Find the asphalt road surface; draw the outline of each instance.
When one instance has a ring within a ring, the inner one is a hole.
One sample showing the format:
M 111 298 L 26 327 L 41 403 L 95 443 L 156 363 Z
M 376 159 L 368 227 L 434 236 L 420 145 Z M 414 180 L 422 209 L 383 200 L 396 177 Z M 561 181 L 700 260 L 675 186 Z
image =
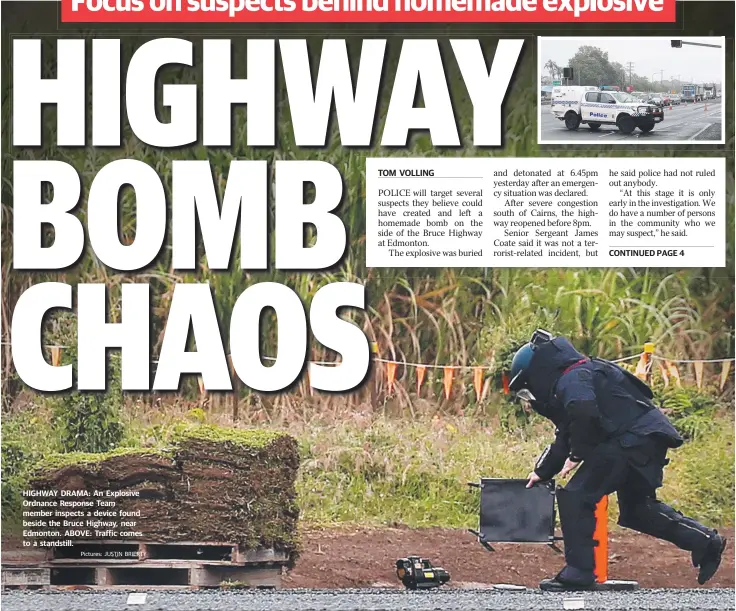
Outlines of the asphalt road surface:
M 155 591 L 147 593 L 146 602 L 140 605 L 128 605 L 126 592 L 106 592 L 76 591 L 72 592 L 18 591 L 3 593 L 1 602 L 4 611 L 116 611 L 123 609 L 146 611 L 354 611 L 448 611 L 493 609 L 516 610 L 560 610 L 568 608 L 591 610 L 717 610 L 734 609 L 734 589 L 666 590 L 641 590 L 633 592 L 559 593 L 544 593 L 538 590 L 511 592 L 485 590 L 444 589 L 429 591 L 410 592 L 402 590 L 373 590 L 351 590 L 209 591 Z
M 541 112 L 541 141 L 563 141 L 573 143 L 582 141 L 600 143 L 622 143 L 620 142 L 653 143 L 660 141 L 687 141 L 700 142 L 717 141 L 721 140 L 722 112 L 722 104 L 720 100 L 716 102 L 674 105 L 671 110 L 665 108 L 664 121 L 656 125 L 652 131 L 646 134 L 637 129 L 630 135 L 623 135 L 615 125 L 602 125 L 599 131 L 593 133 L 587 125 L 581 125 L 577 131 L 571 131 L 566 128 L 563 121 L 556 119 L 550 112 L 551 105 L 543 105 Z

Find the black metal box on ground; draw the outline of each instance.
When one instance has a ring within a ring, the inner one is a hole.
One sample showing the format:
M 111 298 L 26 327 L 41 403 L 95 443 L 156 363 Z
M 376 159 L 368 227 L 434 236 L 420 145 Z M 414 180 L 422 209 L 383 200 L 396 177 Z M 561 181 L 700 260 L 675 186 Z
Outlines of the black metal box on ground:
M 552 543 L 554 539 L 555 516 L 554 511 L 555 488 L 554 481 L 539 483 L 531 488 L 526 488 L 528 479 L 489 479 L 480 480 L 480 515 L 479 532 L 481 540 L 488 542 Z

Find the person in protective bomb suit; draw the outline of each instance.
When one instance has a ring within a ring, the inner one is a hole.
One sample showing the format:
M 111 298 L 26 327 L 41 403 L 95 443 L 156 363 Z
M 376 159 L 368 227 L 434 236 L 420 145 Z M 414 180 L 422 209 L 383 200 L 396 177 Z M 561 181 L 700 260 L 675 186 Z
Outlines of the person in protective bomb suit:
M 556 427 L 555 441 L 541 454 L 530 476 L 527 487 L 576 470 L 566 486 L 557 490 L 557 502 L 564 542 L 566 565 L 554 578 L 543 580 L 539 586 L 544 590 L 580 590 L 594 587 L 594 552 L 595 506 L 603 496 L 617 491 L 620 512 L 619 525 L 666 540 L 691 553 L 693 566 L 699 569 L 698 582 L 702 585 L 714 575 L 719 566 L 726 541 L 717 531 L 706 527 L 658 500 L 655 491 L 662 483 L 667 450 L 682 445 L 683 440 L 666 417 L 654 404 L 652 391 L 644 382 L 624 369 L 608 361 L 585 357 L 564 337 L 555 337 L 543 330 L 537 330 L 530 341 L 516 352 L 512 362 L 510 389 L 529 403 L 534 410 L 554 423 Z

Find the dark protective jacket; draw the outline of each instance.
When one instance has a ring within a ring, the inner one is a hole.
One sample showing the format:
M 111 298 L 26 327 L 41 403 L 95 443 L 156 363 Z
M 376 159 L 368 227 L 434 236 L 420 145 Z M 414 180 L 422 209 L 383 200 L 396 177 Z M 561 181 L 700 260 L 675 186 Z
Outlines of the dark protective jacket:
M 654 404 L 651 389 L 643 382 L 616 364 L 599 359 L 588 359 L 581 354 L 564 338 L 559 337 L 538 347 L 530 363 L 528 376 L 530 388 L 536 399 L 531 405 L 537 412 L 551 420 L 557 427 L 555 440 L 538 460 L 535 471 L 542 479 L 549 479 L 559 472 L 568 456 L 576 461 L 583 460 L 600 444 L 617 438 L 623 448 L 635 446 L 648 437 L 658 437 L 667 447 L 678 447 L 684 442 L 669 421 Z

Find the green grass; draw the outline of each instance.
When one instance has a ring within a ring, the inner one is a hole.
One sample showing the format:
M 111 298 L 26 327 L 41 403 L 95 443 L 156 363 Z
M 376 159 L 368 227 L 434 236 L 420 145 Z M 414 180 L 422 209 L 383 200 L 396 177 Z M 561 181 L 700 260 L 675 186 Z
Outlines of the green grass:
M 262 429 L 242 429 L 200 424 L 181 423 L 173 428 L 169 439 L 160 439 L 160 447 L 120 447 L 110 451 L 97 453 L 73 452 L 51 454 L 41 459 L 37 464 L 37 470 L 59 469 L 66 466 L 95 464 L 111 458 L 135 455 L 150 456 L 174 456 L 176 444 L 191 440 L 198 440 L 228 444 L 245 448 L 262 449 L 281 437 L 286 436 L 284 432 Z
M 712 524 L 734 525 L 734 432 L 732 422 L 714 421 L 713 429 L 694 441 L 673 452 L 671 464 L 667 467 L 663 497 L 685 511 L 689 511 L 703 520 Z
M 304 431 L 301 440 L 305 449 L 299 484 L 301 506 L 305 520 L 322 523 L 406 524 L 412 526 L 471 526 L 477 513 L 477 496 L 469 491 L 466 482 L 476 481 L 481 477 L 524 477 L 531 469 L 537 456 L 546 444 L 542 435 L 527 438 L 502 436 L 476 424 L 456 419 L 436 419 L 423 422 L 403 423 L 381 418 L 365 426 L 347 422 L 334 426 Z
M 525 478 L 540 453 L 553 437 L 552 426 L 539 418 L 526 419 L 517 415 L 505 416 L 502 405 L 495 417 L 475 415 L 460 417 L 434 412 L 419 412 L 413 421 L 390 415 L 389 411 L 372 412 L 363 404 L 344 417 L 345 410 L 338 410 L 339 420 L 325 410 L 313 413 L 306 420 L 259 427 L 240 428 L 216 426 L 227 423 L 226 415 L 182 409 L 155 410 L 128 423 L 125 446 L 103 456 L 137 453 L 158 453 L 186 435 L 207 439 L 232 441 L 258 447 L 287 433 L 299 440 L 302 461 L 297 485 L 302 523 L 309 525 L 406 525 L 414 527 L 439 526 L 465 528 L 477 525 L 478 493 L 468 489 L 467 482 L 484 477 Z M 734 524 L 734 419 L 722 409 L 711 414 L 712 424 L 679 449 L 670 452 L 671 464 L 665 469 L 665 485 L 659 496 L 687 514 L 716 526 L 729 526 Z M 4 419 L 3 460 L 3 489 L 3 515 L 5 526 L 12 529 L 19 491 L 23 490 L 29 473 L 40 464 L 62 466 L 71 462 L 99 460 L 99 455 L 69 454 L 48 458 L 52 411 L 39 404 L 30 424 L 27 411 Z M 610 515 L 612 521 L 616 519 L 615 502 Z
M 171 455 L 166 450 L 149 448 L 133 448 L 123 447 L 107 452 L 95 453 L 75 452 L 51 454 L 40 460 L 36 465 L 35 470 L 44 471 L 59 469 L 69 466 L 78 465 L 94 465 L 111 458 L 122 457 L 134 455 L 147 456 L 158 456 Z
M 480 426 L 465 419 L 453 418 L 408 423 L 379 418 L 368 425 L 349 423 L 303 431 L 301 437 L 304 455 L 299 483 L 300 502 L 304 521 L 324 524 L 349 523 L 385 525 L 397 523 L 413 526 L 447 526 L 464 528 L 477 526 L 478 496 L 465 485 L 482 477 L 524 478 L 532 469 L 537 457 L 552 437 L 552 428 L 537 422 L 526 431 L 513 434 Z M 734 524 L 733 421 L 722 417 L 715 422 L 713 429 L 670 454 L 672 461 L 665 473 L 665 484 L 660 496 L 688 515 L 721 526 Z M 613 521 L 616 517 L 615 508 L 610 514 Z
M 232 444 L 240 447 L 259 449 L 267 446 L 284 435 L 284 432 L 262 429 L 247 429 L 231 428 L 209 425 L 186 424 L 174 431 L 173 442 L 184 441 L 190 439 Z

